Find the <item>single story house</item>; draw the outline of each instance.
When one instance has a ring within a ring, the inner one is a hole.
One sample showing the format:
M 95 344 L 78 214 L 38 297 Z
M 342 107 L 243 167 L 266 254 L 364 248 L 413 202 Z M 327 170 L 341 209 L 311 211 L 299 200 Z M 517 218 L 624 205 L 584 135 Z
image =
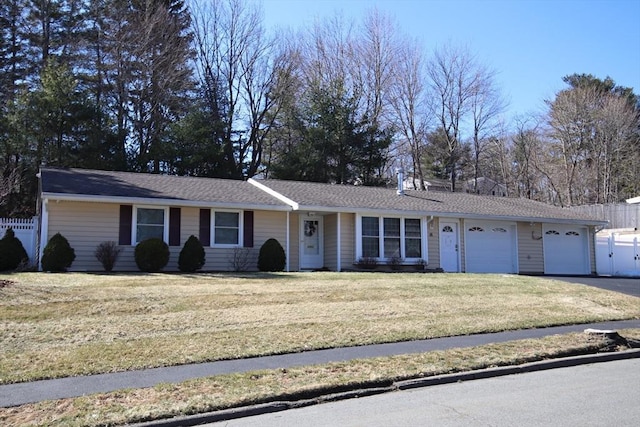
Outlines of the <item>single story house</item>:
M 529 200 L 445 192 L 426 192 L 397 189 L 287 181 L 250 179 L 245 181 L 92 170 L 43 168 L 40 173 L 39 216 L 39 240 L 40 254 L 50 238 L 58 232 L 68 239 L 77 254 L 71 269 L 78 271 L 99 271 L 101 266 L 94 256 L 95 246 L 104 241 L 116 241 L 123 249 L 114 270 L 137 271 L 133 255 L 135 244 L 151 236 L 162 237 L 170 247 L 171 257 L 165 271 L 177 270 L 177 257 L 189 235 L 196 235 L 206 248 L 205 271 L 229 271 L 234 252 L 248 251 L 255 258 L 261 245 L 269 238 L 276 238 L 286 251 L 288 271 L 313 270 L 323 268 L 335 271 L 351 270 L 361 259 L 373 259 L 382 264 L 394 260 L 412 266 L 424 260 L 430 269 L 441 269 L 447 272 L 476 272 L 542 274 L 591 274 L 595 272 L 594 236 L 606 223 L 569 210 Z
M 486 195 L 501 196 L 506 197 L 507 193 L 507 186 L 487 177 L 478 177 L 477 179 L 475 178 L 467 180 L 464 184 L 464 191 L 467 193 L 473 193 L 482 195 Z

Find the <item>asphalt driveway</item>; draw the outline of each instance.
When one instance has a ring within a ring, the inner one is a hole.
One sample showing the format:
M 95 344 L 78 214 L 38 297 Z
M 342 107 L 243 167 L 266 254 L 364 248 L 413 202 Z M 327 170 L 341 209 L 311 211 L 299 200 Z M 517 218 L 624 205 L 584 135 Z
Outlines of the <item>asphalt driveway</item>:
M 554 276 L 547 276 L 548 278 L 572 283 L 583 284 L 630 295 L 640 297 L 640 279 L 636 278 L 604 277 L 576 277 Z

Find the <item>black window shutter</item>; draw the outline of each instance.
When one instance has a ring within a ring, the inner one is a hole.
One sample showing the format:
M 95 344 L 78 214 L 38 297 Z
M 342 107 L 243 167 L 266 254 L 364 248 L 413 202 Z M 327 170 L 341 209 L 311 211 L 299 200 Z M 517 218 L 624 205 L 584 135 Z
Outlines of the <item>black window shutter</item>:
M 199 240 L 203 246 L 210 246 L 210 235 L 211 229 L 210 231 L 211 219 L 211 209 L 200 209 L 199 234 Z
M 251 249 L 254 245 L 254 211 L 244 211 L 243 226 L 243 246 Z
M 180 246 L 180 242 L 181 212 L 181 208 L 170 208 L 169 215 L 169 246 Z
M 132 205 L 120 205 L 119 234 L 119 245 L 131 245 L 132 219 L 133 209 Z

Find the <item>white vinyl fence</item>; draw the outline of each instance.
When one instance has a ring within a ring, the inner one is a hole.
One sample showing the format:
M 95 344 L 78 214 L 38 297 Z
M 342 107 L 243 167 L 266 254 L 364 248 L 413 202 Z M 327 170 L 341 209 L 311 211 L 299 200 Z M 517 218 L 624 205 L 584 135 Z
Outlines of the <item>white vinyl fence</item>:
M 640 277 L 640 231 L 631 229 L 624 229 L 620 230 L 604 230 L 596 234 L 596 270 L 599 275 L 617 276 L 636 277 Z
M 36 257 L 37 227 L 36 228 L 37 221 L 37 217 L 27 219 L 0 218 L 0 238 L 4 237 L 7 229 L 9 228 L 13 229 L 15 235 L 21 242 L 29 257 L 30 262 L 33 263 Z

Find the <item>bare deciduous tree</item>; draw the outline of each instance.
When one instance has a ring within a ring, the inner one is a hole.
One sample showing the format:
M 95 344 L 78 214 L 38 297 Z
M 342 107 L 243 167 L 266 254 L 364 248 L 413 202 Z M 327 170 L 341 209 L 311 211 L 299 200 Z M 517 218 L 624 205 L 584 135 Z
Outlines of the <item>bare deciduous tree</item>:
M 512 169 L 513 177 L 510 187 L 514 189 L 514 194 L 520 197 L 525 197 L 529 199 L 540 200 L 539 173 L 535 168 L 536 162 L 535 156 L 539 149 L 540 143 L 539 131 L 536 122 L 531 123 L 529 119 L 520 117 L 516 119 L 515 129 L 512 138 L 512 159 L 513 165 Z
M 477 190 L 478 180 L 483 174 L 481 170 L 481 158 L 488 143 L 495 140 L 499 134 L 500 116 L 504 111 L 506 107 L 506 103 L 499 90 L 495 80 L 495 73 L 485 67 L 478 65 L 475 71 L 476 75 L 473 79 L 473 85 L 471 89 L 470 102 L 470 110 L 472 125 L 473 163 L 474 175 L 474 191 Z
M 8 166 L 6 171 L 2 174 L 0 174 L 0 207 L 1 207 L 7 204 L 9 200 L 9 196 L 15 191 L 18 185 L 20 177 L 20 174 L 18 169 L 14 167 Z
M 613 203 L 632 196 L 640 189 L 637 177 L 637 165 L 640 160 L 640 150 L 638 150 L 638 129 L 640 129 L 640 122 L 638 114 L 629 104 L 626 99 L 608 93 L 601 102 L 601 108 L 595 112 L 595 126 L 594 151 L 596 174 L 596 203 Z
M 391 112 L 396 129 L 402 135 L 402 139 L 411 159 L 414 183 L 414 189 L 426 190 L 424 182 L 426 177 L 424 171 L 424 150 L 427 138 L 429 114 L 426 101 L 426 93 L 423 55 L 418 43 L 407 41 L 398 53 L 394 68 L 393 83 L 390 87 L 390 96 Z
M 477 71 L 480 69 L 475 59 L 467 49 L 455 47 L 449 44 L 435 50 L 434 55 L 427 65 L 427 72 L 430 82 L 432 97 L 432 113 L 437 124 L 442 130 L 442 135 L 446 141 L 446 147 L 450 158 L 448 162 L 451 168 L 450 179 L 453 191 L 455 191 L 458 171 L 458 162 L 457 155 L 463 142 L 462 137 L 464 119 L 469 113 L 472 107 L 471 100 L 477 92 L 478 80 L 482 74 Z
M 377 9 L 373 9 L 364 19 L 362 33 L 356 45 L 356 66 L 359 66 L 359 74 L 365 100 L 365 115 L 371 121 L 377 123 L 382 120 L 388 103 L 388 94 L 394 73 L 393 68 L 396 63 L 400 44 L 397 38 L 398 33 L 395 23 L 387 16 L 380 13 Z
M 151 0 L 143 0 L 137 9 L 132 10 L 129 16 L 129 32 L 135 39 L 128 59 L 132 64 L 132 69 L 129 93 L 131 121 L 136 149 L 138 167 L 145 170 L 151 166 L 151 171 L 161 172 L 161 160 L 164 156 L 163 140 L 169 124 L 181 117 L 186 110 L 187 100 L 185 96 L 193 86 L 189 65 L 190 53 L 190 40 L 188 16 L 185 11 L 172 10 L 169 5 Z
M 639 151 L 634 147 L 637 141 L 638 113 L 626 98 L 612 91 L 606 91 L 594 84 L 580 84 L 574 87 L 560 91 L 553 101 L 549 102 L 549 115 L 548 119 L 550 143 L 548 147 L 559 156 L 560 164 L 552 178 L 560 190 L 560 200 L 562 205 L 570 206 L 578 204 L 614 202 L 628 194 L 618 194 L 623 187 L 622 182 L 630 178 L 624 173 L 620 173 Z
M 225 124 L 222 144 L 228 177 L 235 178 L 250 177 L 258 173 L 267 137 L 277 115 L 275 111 L 280 105 L 278 97 L 282 95 L 290 81 L 292 65 L 283 45 L 279 45 L 276 38 L 267 36 L 263 26 L 261 10 L 239 0 L 213 1 L 193 1 L 193 25 L 196 42 L 197 58 L 196 66 L 201 85 L 212 95 L 207 97 L 211 110 L 218 113 Z

